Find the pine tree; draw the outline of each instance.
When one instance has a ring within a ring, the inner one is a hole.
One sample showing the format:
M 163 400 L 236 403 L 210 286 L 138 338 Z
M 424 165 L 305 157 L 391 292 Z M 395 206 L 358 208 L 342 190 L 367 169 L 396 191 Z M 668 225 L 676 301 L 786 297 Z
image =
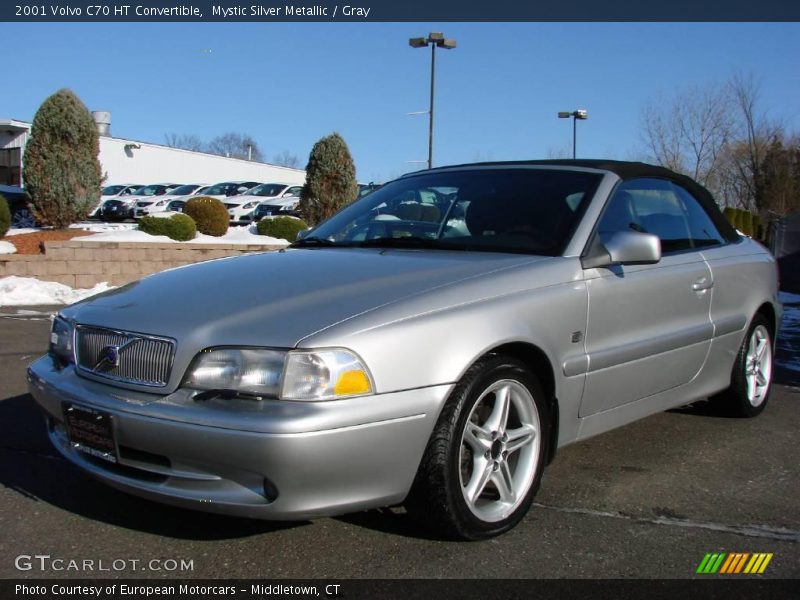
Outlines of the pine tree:
M 333 133 L 320 139 L 312 149 L 306 169 L 306 182 L 301 193 L 300 210 L 303 217 L 309 224 L 316 225 L 328 218 L 344 206 L 355 200 L 358 193 L 358 188 L 353 160 L 344 139 L 337 133 Z
M 84 219 L 99 200 L 102 180 L 100 164 L 98 160 L 99 146 L 98 132 L 93 119 L 87 108 L 72 91 L 63 88 L 44 101 L 34 117 L 30 138 L 26 146 L 24 158 L 23 177 L 26 189 L 31 199 L 30 206 L 38 222 L 58 228 L 66 227 L 75 221 Z

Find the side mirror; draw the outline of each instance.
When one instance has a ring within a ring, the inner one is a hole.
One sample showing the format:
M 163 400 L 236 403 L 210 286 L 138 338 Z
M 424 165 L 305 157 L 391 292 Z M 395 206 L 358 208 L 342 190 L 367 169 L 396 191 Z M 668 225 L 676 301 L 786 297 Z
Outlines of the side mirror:
M 605 267 L 620 264 L 624 265 L 647 264 L 659 263 L 661 256 L 661 246 L 659 237 L 655 235 L 636 231 L 620 231 L 615 233 L 604 243 L 600 242 L 599 237 L 595 238 L 588 255 L 582 258 L 582 268 L 592 268 Z
M 311 228 L 307 228 L 309 229 L 302 230 L 297 233 L 296 240 L 297 241 L 301 240 L 309 235 L 310 232 L 312 231 Z

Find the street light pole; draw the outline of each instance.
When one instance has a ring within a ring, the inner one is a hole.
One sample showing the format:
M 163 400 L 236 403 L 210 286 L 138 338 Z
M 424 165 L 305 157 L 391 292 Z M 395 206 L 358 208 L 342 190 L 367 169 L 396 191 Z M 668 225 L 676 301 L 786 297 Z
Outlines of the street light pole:
M 573 118 L 573 159 L 577 158 L 576 157 L 576 126 L 577 120 L 584 120 L 588 119 L 588 111 L 584 109 L 579 109 L 574 111 L 562 111 L 558 113 L 558 118 Z
M 431 67 L 430 88 L 429 121 L 428 144 L 428 168 L 432 169 L 433 141 L 434 106 L 435 96 L 435 68 L 436 48 L 452 49 L 456 47 L 456 40 L 452 39 L 445 39 L 443 33 L 431 32 L 427 38 L 413 38 L 409 39 L 409 45 L 414 48 L 419 48 L 431 46 Z
M 431 69 L 430 92 L 429 117 L 428 163 L 428 169 L 432 169 L 433 139 L 434 109 L 435 77 L 435 60 L 436 44 L 430 44 L 431 48 Z

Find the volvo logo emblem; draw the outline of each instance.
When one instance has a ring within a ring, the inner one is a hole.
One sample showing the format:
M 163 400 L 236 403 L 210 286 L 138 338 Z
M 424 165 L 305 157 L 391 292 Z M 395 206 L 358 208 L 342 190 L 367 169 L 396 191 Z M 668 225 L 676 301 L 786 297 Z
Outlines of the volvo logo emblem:
M 104 371 L 119 367 L 121 354 L 124 350 L 134 343 L 140 341 L 138 338 L 133 338 L 118 346 L 113 345 L 109 345 L 102 348 L 99 353 L 97 362 L 93 368 L 93 372 Z
M 101 349 L 98 357 L 98 361 L 93 370 L 95 371 L 104 370 L 119 367 L 120 349 L 118 346 L 109 345 Z

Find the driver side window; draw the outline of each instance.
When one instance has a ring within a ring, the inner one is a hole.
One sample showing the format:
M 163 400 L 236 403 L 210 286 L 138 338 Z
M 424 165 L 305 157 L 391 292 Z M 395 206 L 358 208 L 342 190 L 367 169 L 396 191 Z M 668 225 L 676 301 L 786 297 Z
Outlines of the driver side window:
M 612 195 L 598 225 L 598 234 L 602 242 L 607 242 L 614 233 L 621 231 L 635 231 L 655 234 L 661 239 L 662 253 L 679 252 L 722 243 L 722 237 L 716 230 L 704 210 L 695 198 L 669 181 L 658 179 L 637 179 L 621 183 Z M 702 216 L 706 216 L 701 226 L 697 226 Z M 702 239 L 696 232 L 702 231 Z

